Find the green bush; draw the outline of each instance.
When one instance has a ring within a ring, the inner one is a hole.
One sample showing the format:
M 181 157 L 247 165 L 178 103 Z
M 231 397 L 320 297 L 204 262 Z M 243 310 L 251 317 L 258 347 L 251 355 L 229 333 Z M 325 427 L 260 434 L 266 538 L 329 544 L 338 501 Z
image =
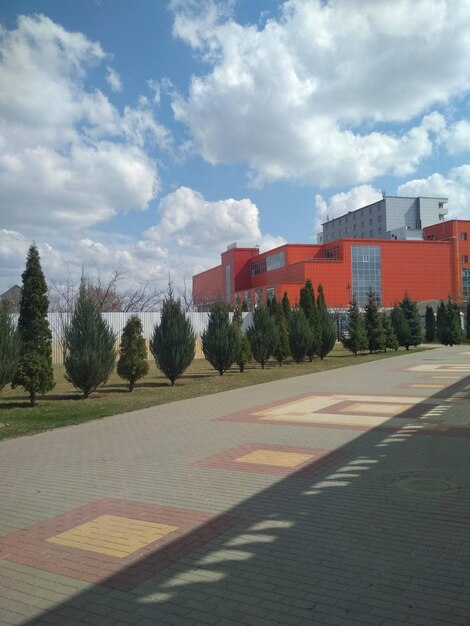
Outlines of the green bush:
M 236 327 L 230 323 L 228 304 L 219 299 L 212 304 L 207 327 L 202 336 L 202 347 L 206 360 L 218 371 L 221 376 L 229 369 L 236 360 L 239 352 L 239 334 Z
M 120 377 L 129 382 L 129 392 L 132 392 L 136 381 L 147 375 L 149 368 L 145 340 L 142 334 L 143 331 L 141 319 L 137 316 L 133 315 L 128 320 L 123 330 L 120 346 L 120 355 L 117 364 L 117 372 Z

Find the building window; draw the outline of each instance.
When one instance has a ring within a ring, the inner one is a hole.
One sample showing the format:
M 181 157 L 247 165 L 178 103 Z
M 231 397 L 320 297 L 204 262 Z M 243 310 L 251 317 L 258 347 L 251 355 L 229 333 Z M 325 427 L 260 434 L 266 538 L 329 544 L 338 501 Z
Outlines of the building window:
M 255 262 L 251 263 L 251 276 L 259 275 L 260 274 L 266 272 L 266 259 L 262 259 L 262 260 Z
M 262 302 L 262 295 L 263 291 L 262 288 L 259 288 L 255 290 L 255 304 L 261 304 Z
M 266 291 L 266 298 L 268 302 L 272 301 L 275 296 L 275 289 L 273 288 L 267 288 Z
M 228 265 L 225 268 L 225 282 L 226 300 L 227 302 L 231 302 L 231 267 L 232 266 Z
M 280 252 L 269 256 L 265 259 L 266 271 L 270 271 L 284 267 L 285 263 L 285 251 Z
M 470 268 L 463 268 L 462 271 L 462 285 L 463 299 L 467 301 L 470 299 Z
M 382 216 L 380 213 L 378 216 L 378 222 L 381 223 L 382 221 Z
M 339 248 L 337 247 L 333 247 L 335 248 L 331 248 L 324 251 L 324 259 L 332 260 L 336 260 L 339 259 Z
M 370 289 L 375 295 L 378 303 L 380 304 L 382 296 L 381 267 L 381 253 L 380 246 L 366 246 L 354 245 L 352 248 L 352 278 L 353 296 L 361 307 L 367 302 L 367 295 Z
M 371 217 L 369 220 L 369 225 L 372 225 L 373 221 Z
M 469 263 L 468 262 L 468 255 L 462 255 L 461 262 L 465 264 Z
M 461 240 L 466 241 L 467 239 L 467 232 L 461 232 Z
M 251 291 L 245 291 L 245 297 L 244 299 L 248 310 L 251 310 L 252 302 L 251 295 Z

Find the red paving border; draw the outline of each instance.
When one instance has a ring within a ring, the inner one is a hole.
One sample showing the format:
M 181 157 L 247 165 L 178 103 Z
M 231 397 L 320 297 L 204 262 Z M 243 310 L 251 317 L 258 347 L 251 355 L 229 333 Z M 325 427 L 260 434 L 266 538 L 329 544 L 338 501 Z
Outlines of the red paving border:
M 193 510 L 158 506 L 124 500 L 102 499 L 4 536 L 0 538 L 0 558 L 87 582 L 100 584 L 127 592 L 184 556 L 215 538 L 235 525 L 235 521 L 225 516 L 216 516 Z M 122 558 L 51 543 L 47 539 L 104 514 L 108 514 L 176 526 L 177 530 Z
M 298 478 L 309 478 L 317 476 L 350 458 L 346 452 L 317 448 L 297 447 L 284 445 L 250 442 L 224 451 L 193 463 L 194 466 L 275 475 L 283 476 L 295 474 Z M 258 450 L 305 454 L 311 455 L 311 458 L 294 467 L 281 467 L 276 465 L 251 463 L 247 462 L 237 461 L 237 458 Z

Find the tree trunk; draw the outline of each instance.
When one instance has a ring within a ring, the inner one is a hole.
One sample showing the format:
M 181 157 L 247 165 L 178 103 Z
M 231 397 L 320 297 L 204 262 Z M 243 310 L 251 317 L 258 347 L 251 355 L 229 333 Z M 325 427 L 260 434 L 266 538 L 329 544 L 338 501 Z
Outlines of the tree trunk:
M 129 381 L 129 387 L 128 391 L 131 392 L 133 391 L 135 383 L 135 381 L 131 380 L 133 381 Z
M 35 391 L 31 391 L 30 394 L 30 405 L 31 407 L 35 407 L 36 405 L 36 396 Z

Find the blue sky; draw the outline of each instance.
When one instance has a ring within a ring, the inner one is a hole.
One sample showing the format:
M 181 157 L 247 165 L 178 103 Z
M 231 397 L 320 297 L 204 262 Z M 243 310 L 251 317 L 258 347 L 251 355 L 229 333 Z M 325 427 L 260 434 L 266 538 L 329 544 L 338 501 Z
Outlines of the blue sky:
M 315 242 L 321 221 L 376 200 L 383 188 L 388 194 L 448 196 L 449 217 L 470 218 L 470 135 L 469 102 L 470 77 L 469 2 L 460 0 L 337 0 L 333 3 L 308 0 L 277 2 L 273 0 L 138 0 L 5 0 L 0 8 L 0 291 L 20 282 L 27 248 L 32 240 L 38 244 L 47 280 L 60 283 L 85 271 L 105 277 L 120 268 L 122 290 L 147 282 L 162 289 L 170 278 L 179 286 L 193 274 L 218 263 L 220 252 L 233 241 L 266 249 L 287 242 Z

